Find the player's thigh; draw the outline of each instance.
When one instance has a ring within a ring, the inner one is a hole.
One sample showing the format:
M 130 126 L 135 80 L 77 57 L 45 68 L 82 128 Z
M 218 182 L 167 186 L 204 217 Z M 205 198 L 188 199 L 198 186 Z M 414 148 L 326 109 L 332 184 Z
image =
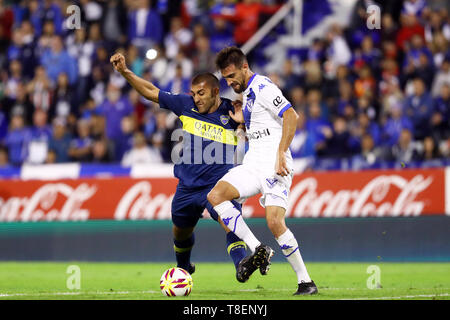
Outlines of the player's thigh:
M 177 188 L 177 190 L 172 201 L 172 219 L 173 225 L 180 229 L 194 228 L 202 215 L 204 209 L 198 205 L 197 194 L 194 192 L 181 188 Z
M 233 197 L 226 200 L 238 199 L 240 203 L 245 199 L 257 194 L 260 192 L 260 182 L 257 175 L 248 166 L 240 165 L 235 167 L 226 173 L 219 181 L 216 185 L 213 190 L 217 187 L 220 188 L 220 191 L 230 196 L 233 195 Z
M 278 175 L 274 175 L 270 176 L 260 175 L 260 182 L 262 186 L 262 195 L 259 201 L 262 206 L 266 208 L 270 206 L 281 207 L 286 211 L 288 207 L 288 199 L 290 191 L 290 187 L 292 183 L 292 177 L 291 175 L 284 177 Z

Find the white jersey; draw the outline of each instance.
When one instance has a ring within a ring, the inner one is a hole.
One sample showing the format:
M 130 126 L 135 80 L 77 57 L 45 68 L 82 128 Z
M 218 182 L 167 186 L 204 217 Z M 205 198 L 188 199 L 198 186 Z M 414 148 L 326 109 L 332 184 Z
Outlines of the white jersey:
M 288 100 L 284 97 L 280 89 L 267 77 L 254 74 L 250 80 L 246 89 L 243 93 L 243 111 L 246 128 L 246 134 L 249 141 L 249 148 L 243 159 L 243 164 L 250 165 L 259 171 L 269 174 L 274 174 L 278 148 L 282 136 L 283 114 L 291 105 Z M 288 149 L 285 154 L 288 168 L 293 169 L 293 162 L 290 150 Z

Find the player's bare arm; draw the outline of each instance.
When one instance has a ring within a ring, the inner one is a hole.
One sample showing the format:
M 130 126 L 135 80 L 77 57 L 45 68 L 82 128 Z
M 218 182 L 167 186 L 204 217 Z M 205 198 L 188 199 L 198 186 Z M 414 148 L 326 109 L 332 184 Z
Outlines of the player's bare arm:
M 279 146 L 277 154 L 276 168 L 275 169 L 277 174 L 282 175 L 280 176 L 285 176 L 289 174 L 289 169 L 287 166 L 286 160 L 285 153 L 288 149 L 292 141 L 295 134 L 297 123 L 299 116 L 293 108 L 288 108 L 283 114 L 283 118 L 282 135 Z
M 116 53 L 111 57 L 110 61 L 115 69 L 123 76 L 138 93 L 147 99 L 156 103 L 160 102 L 158 97 L 160 89 L 150 82 L 143 79 L 134 74 L 132 71 L 127 68 L 125 58 L 122 54 Z

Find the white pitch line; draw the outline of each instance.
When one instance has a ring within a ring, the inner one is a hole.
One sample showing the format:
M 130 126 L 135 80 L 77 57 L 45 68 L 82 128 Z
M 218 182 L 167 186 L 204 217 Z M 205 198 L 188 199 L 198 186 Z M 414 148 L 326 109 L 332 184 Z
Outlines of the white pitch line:
M 403 296 L 387 297 L 366 297 L 358 298 L 340 299 L 341 300 L 388 300 L 403 299 L 422 298 L 442 297 L 450 296 L 450 294 L 449 293 L 445 293 L 444 294 L 440 294 L 420 295 L 407 295 Z
M 76 295 L 115 295 L 141 294 L 150 293 L 158 293 L 158 291 L 155 291 L 152 290 L 148 291 L 135 291 L 137 292 L 129 291 L 112 291 L 102 292 L 98 291 L 92 292 L 58 292 L 36 293 L 0 293 L 0 298 L 2 297 L 29 296 L 53 296 Z

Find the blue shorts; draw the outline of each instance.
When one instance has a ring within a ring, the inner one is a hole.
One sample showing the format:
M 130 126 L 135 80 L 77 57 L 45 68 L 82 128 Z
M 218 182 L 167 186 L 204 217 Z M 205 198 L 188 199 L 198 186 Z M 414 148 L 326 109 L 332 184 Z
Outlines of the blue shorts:
M 172 220 L 174 225 L 180 228 L 195 227 L 199 219 L 200 219 L 205 208 L 207 209 L 210 215 L 214 220 L 218 221 L 218 215 L 217 213 L 207 199 L 207 195 L 215 185 L 198 188 L 189 188 L 178 184 L 172 203 L 171 209 L 172 213 Z M 233 200 L 232 202 L 237 209 L 241 212 L 241 205 Z

